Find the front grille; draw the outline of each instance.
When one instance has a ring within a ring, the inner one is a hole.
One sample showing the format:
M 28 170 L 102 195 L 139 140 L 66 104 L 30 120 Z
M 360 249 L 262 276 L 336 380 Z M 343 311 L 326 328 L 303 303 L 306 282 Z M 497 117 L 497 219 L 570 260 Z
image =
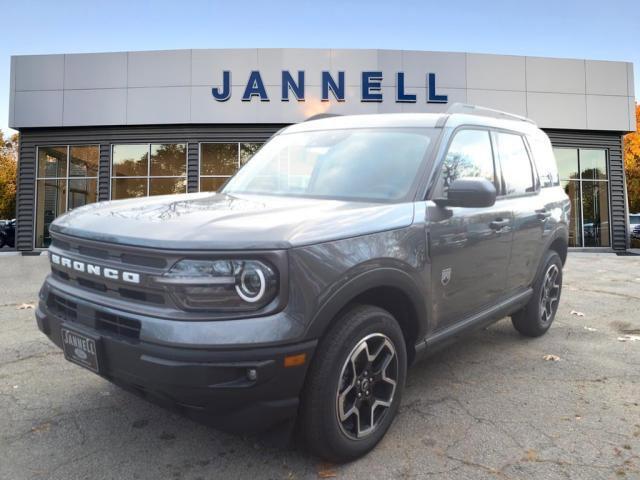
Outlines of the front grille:
M 54 294 L 50 294 L 47 301 L 47 307 L 54 313 L 64 319 L 73 321 L 77 319 L 77 304 L 66 299 L 58 296 Z
M 129 288 L 117 287 L 111 286 L 111 288 L 104 282 L 94 280 L 75 275 L 75 271 L 71 274 L 53 267 L 52 268 L 53 275 L 71 284 L 100 293 L 104 293 L 117 296 L 126 299 L 159 305 L 165 305 L 165 299 L 162 294 L 157 291 L 152 292 Z
M 53 275 L 66 281 L 69 281 L 70 279 L 69 275 L 67 273 L 57 269 L 52 268 L 52 271 Z
M 105 250 L 99 249 L 83 246 L 78 246 L 77 251 L 85 256 L 103 259 L 109 259 L 109 252 Z
M 76 280 L 78 284 L 79 285 L 83 287 L 98 291 L 99 292 L 106 292 L 107 288 L 105 284 L 82 278 L 77 278 Z
M 121 316 L 98 311 L 95 315 L 96 325 L 96 329 L 107 331 L 130 338 L 139 339 L 141 326 L 140 321 L 127 318 Z
M 78 304 L 53 293 L 49 293 L 47 300 L 47 306 L 50 312 L 66 321 L 79 322 L 89 326 L 94 326 L 99 331 L 108 332 L 133 339 L 139 339 L 141 327 L 140 321 L 124 317 L 124 316 L 112 314 L 85 307 L 82 311 L 82 318 L 78 319 Z
M 161 256 L 135 254 L 123 251 L 116 247 L 107 248 L 103 248 L 85 245 L 79 243 L 64 241 L 53 237 L 51 245 L 70 254 L 78 253 L 86 257 L 95 258 L 101 260 L 110 260 L 127 265 L 127 264 L 162 269 L 167 266 L 167 260 Z
M 124 288 L 119 288 L 118 291 L 121 297 L 134 300 L 150 303 L 159 304 L 164 304 L 164 300 L 163 296 L 159 294 Z
M 167 263 L 164 258 L 156 257 L 151 257 L 132 254 L 127 253 L 123 253 L 120 257 L 123 263 L 136 265 L 157 268 L 161 269 L 166 267 Z

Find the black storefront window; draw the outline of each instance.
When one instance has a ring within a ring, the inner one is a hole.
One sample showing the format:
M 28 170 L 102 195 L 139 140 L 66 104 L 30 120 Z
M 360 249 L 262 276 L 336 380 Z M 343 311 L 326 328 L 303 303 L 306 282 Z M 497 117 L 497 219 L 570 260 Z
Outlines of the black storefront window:
M 36 248 L 47 248 L 50 243 L 49 226 L 56 217 L 68 210 L 91 203 L 95 202 L 97 198 L 97 178 L 99 158 L 99 149 L 97 145 L 81 145 L 77 146 L 42 146 L 37 148 L 36 207 L 36 221 L 35 244 Z
M 262 145 L 261 143 L 245 143 L 230 142 L 226 143 L 200 143 L 200 191 L 216 191 L 220 189 L 228 179 L 238 171 L 238 169 L 244 165 Z
M 111 185 L 111 199 L 120 199 L 158 195 L 186 193 L 187 143 L 168 143 L 146 144 L 118 144 L 112 145 Z
M 571 213 L 569 233 L 569 245 L 573 247 L 611 247 L 609 212 L 609 183 L 607 165 L 607 151 L 603 149 L 554 148 L 562 185 L 571 201 Z

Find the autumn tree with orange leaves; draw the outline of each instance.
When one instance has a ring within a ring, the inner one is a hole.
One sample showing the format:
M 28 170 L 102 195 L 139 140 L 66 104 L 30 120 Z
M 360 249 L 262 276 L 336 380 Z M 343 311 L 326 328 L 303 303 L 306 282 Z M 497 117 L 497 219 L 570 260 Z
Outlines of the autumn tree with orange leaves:
M 624 159 L 627 187 L 629 207 L 630 213 L 640 213 L 640 105 L 636 105 L 636 132 L 628 134 L 624 137 Z
M 0 219 L 10 219 L 15 218 L 16 204 L 17 178 L 17 161 L 18 133 L 6 140 L 0 129 Z

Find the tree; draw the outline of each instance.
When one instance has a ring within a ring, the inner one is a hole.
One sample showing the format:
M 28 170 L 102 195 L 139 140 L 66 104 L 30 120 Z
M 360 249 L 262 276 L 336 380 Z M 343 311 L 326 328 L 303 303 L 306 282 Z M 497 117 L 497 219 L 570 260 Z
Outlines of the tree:
M 0 219 L 10 219 L 15 218 L 16 206 L 17 176 L 17 161 L 18 139 L 18 134 L 15 134 L 7 140 L 0 129 Z
M 636 132 L 628 134 L 624 137 L 624 161 L 627 185 L 629 208 L 630 213 L 640 213 L 640 105 L 636 105 Z

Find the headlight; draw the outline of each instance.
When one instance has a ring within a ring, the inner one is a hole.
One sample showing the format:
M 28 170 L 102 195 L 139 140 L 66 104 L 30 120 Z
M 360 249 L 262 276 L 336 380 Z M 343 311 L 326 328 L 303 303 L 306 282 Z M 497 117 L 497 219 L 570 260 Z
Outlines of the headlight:
M 172 294 L 177 303 L 185 310 L 234 311 L 248 311 L 257 310 L 267 305 L 276 297 L 278 290 L 278 280 L 276 270 L 262 261 L 254 260 L 196 260 L 186 259 L 177 262 L 166 274 L 156 279 L 157 282 L 163 284 Z

